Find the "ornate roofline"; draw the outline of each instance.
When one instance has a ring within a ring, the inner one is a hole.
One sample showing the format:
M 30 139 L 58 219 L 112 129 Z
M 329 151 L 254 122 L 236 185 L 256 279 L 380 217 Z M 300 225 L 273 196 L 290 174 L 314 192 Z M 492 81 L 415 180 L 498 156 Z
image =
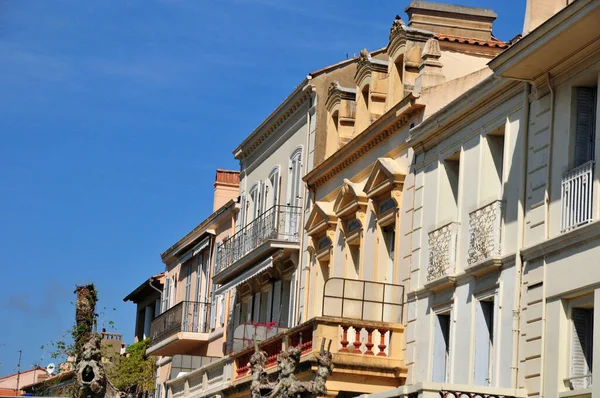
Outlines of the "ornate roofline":
M 412 93 L 410 93 L 401 101 L 389 110 L 366 129 L 333 154 L 304 177 L 303 180 L 311 187 L 317 188 L 325 183 L 361 158 L 370 151 L 386 140 L 406 124 L 417 112 L 425 107 L 425 105 L 416 103 L 418 96 Z
M 260 124 L 233 152 L 235 158 L 239 160 L 249 156 L 284 123 L 291 116 L 302 106 L 308 101 L 314 88 L 310 83 L 308 79 L 304 79 L 302 83 L 279 105 L 275 111 Z

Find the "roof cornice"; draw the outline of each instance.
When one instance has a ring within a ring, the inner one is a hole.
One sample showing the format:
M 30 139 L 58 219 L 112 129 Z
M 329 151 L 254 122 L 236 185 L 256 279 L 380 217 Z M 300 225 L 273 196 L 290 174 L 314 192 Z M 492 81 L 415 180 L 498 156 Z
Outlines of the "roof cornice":
M 234 157 L 239 160 L 248 157 L 261 146 L 263 142 L 267 139 L 291 116 L 305 103 L 309 100 L 312 87 L 309 83 L 309 80 L 305 78 L 302 82 L 254 131 L 233 151 Z
M 549 41 L 570 27 L 576 18 L 576 15 L 589 5 L 593 8 L 598 7 L 599 3 L 594 0 L 580 0 L 572 2 L 528 34 L 526 35 L 502 53 L 490 61 L 488 65 L 497 75 L 501 75 L 510 67 L 519 60 L 532 53 L 541 44 Z
M 405 98 L 389 110 L 366 129 L 333 154 L 304 177 L 303 180 L 311 187 L 317 188 L 325 183 L 355 162 L 374 148 L 386 140 L 406 124 L 417 112 L 426 106 L 415 102 L 420 97 L 410 92 Z
M 215 211 L 191 231 L 160 255 L 164 263 L 166 263 L 173 257 L 192 244 L 205 233 L 209 226 L 219 218 L 227 214 L 236 209 L 237 200 L 232 199 Z

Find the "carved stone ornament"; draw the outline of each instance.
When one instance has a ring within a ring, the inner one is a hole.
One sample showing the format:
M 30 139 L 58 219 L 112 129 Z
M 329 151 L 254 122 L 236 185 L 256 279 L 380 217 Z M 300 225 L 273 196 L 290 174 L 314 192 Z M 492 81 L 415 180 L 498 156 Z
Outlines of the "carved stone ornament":
M 428 39 L 423 49 L 422 56 L 421 56 L 423 60 L 431 59 L 431 58 L 435 59 L 439 59 L 441 56 L 441 52 L 439 42 L 437 38 L 432 38 Z
M 252 398 L 308 398 L 327 395 L 326 380 L 331 375 L 333 368 L 332 355 L 330 351 L 331 340 L 326 352 L 325 349 L 325 339 L 323 339 L 320 352 L 317 358 L 318 368 L 314 380 L 303 382 L 296 380 L 295 373 L 299 364 L 302 353 L 302 341 L 295 347 L 290 346 L 279 354 L 277 360 L 278 380 L 274 383 L 270 383 L 267 378 L 265 368 L 267 357 L 266 353 L 259 350 L 258 344 L 255 339 L 255 353 L 251 356 L 250 361 L 252 372 L 252 377 L 251 390 Z
M 363 48 L 360 52 L 360 54 L 358 60 L 358 64 L 359 66 L 364 64 L 365 63 L 369 63 L 371 60 L 371 56 L 367 49 L 365 48 Z
M 328 97 L 329 97 L 336 93 L 335 92 L 339 90 L 340 86 L 339 82 L 338 81 L 335 81 L 331 82 L 328 88 Z
M 389 38 L 390 40 L 397 34 L 401 32 L 404 32 L 405 25 L 403 21 L 399 15 L 396 15 L 396 17 L 392 24 L 392 26 L 390 30 Z

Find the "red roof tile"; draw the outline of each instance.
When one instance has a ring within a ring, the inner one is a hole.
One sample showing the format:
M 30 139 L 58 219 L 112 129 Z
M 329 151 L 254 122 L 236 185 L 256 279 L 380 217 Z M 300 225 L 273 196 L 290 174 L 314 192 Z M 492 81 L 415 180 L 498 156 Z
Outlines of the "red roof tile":
M 437 36 L 440 41 L 445 41 L 457 43 L 462 44 L 466 44 L 484 46 L 495 48 L 508 48 L 511 44 L 498 40 L 480 40 L 468 37 L 456 36 L 439 33 L 438 32 Z

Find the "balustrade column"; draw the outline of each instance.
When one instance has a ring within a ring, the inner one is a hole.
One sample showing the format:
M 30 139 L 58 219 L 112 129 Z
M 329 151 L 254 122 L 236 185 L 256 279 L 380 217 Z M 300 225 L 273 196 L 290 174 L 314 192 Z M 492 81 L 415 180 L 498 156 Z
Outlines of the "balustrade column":
M 342 339 L 340 342 L 342 346 L 342 348 L 338 351 L 344 353 L 348 353 L 349 351 L 347 347 L 349 343 L 347 334 L 349 326 L 341 326 L 343 332 L 342 335 Z
M 374 355 L 374 353 L 372 350 L 373 346 L 374 348 L 373 337 L 373 333 L 375 329 L 371 328 L 366 328 L 366 330 L 368 334 L 368 339 L 366 344 L 365 345 L 367 349 L 364 354 L 365 355 Z
M 361 353 L 360 348 L 362 346 L 362 342 L 360 340 L 360 336 L 361 328 L 357 327 L 353 327 L 355 331 L 355 340 L 353 344 L 354 346 L 354 353 Z
M 378 329 L 378 330 L 380 334 L 380 343 L 378 346 L 379 350 L 380 350 L 377 356 L 387 356 L 385 352 L 386 347 L 385 340 L 385 335 L 388 331 L 384 329 Z

